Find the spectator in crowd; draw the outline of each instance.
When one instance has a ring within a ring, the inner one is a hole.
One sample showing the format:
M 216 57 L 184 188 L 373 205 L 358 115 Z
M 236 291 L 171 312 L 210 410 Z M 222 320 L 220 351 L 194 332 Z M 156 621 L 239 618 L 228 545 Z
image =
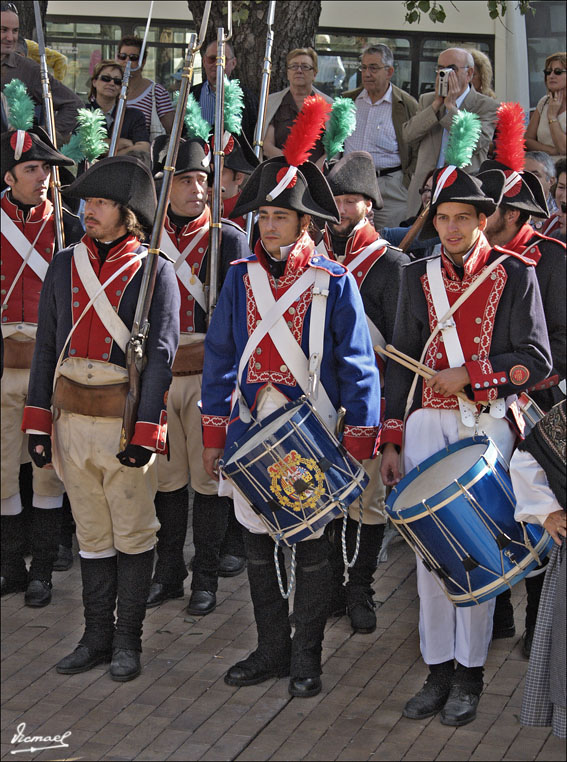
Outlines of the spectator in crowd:
M 206 77 L 202 83 L 192 87 L 191 92 L 200 105 L 203 118 L 210 124 L 214 124 L 215 118 L 216 79 L 217 73 L 216 68 L 217 44 L 214 40 L 207 47 L 202 58 L 203 66 Z M 244 108 L 242 122 L 242 130 L 251 144 L 254 139 L 254 134 L 258 113 L 258 102 L 254 93 L 247 88 L 243 87 L 244 99 Z M 225 44 L 225 74 L 228 79 L 237 65 L 237 59 L 230 43 Z
M 323 97 L 327 102 L 332 103 L 332 98 L 312 86 L 318 71 L 318 58 L 316 52 L 311 48 L 298 48 L 289 52 L 286 59 L 289 87 L 268 96 L 263 143 L 264 159 L 284 155 L 282 150 L 292 125 L 303 106 L 306 97 L 317 94 Z M 324 146 L 319 138 L 310 156 L 310 160 L 321 165 L 324 154 Z
M 474 72 L 474 60 L 471 52 L 460 48 L 450 48 L 441 52 L 438 58 L 435 92 L 423 94 L 420 98 L 418 112 L 404 125 L 403 133 L 404 140 L 417 151 L 417 164 L 409 186 L 408 203 L 408 214 L 415 214 L 420 204 L 420 189 L 428 172 L 433 169 L 443 166 L 445 150 L 452 118 L 461 108 L 477 114 L 481 121 L 482 131 L 470 164 L 465 170 L 472 174 L 478 172 L 481 163 L 486 159 L 493 134 L 498 104 L 493 98 L 477 93 L 472 83 Z M 444 69 L 453 69 L 448 76 L 448 93 L 445 97 L 439 94 L 439 72 Z
M 530 151 L 542 151 L 553 156 L 566 156 L 566 95 L 567 53 L 559 52 L 548 56 L 545 63 L 544 74 L 547 94 L 540 99 L 530 119 L 525 135 L 526 148 Z
M 390 228 L 383 228 L 381 232 L 383 238 L 393 246 L 399 247 L 412 226 L 425 209 L 431 203 L 432 186 L 434 170 L 431 170 L 428 174 L 422 188 L 420 188 L 420 192 L 422 203 L 417 214 L 402 221 L 398 227 Z M 436 236 L 427 240 L 422 240 L 419 235 L 421 229 L 419 226 L 415 231 L 414 239 L 403 249 L 414 259 L 427 257 L 433 255 L 436 246 L 440 243 L 440 239 Z
M 170 95 L 163 86 L 143 76 L 143 70 L 147 57 L 147 51 L 144 51 L 143 61 L 139 61 L 143 42 L 138 36 L 125 36 L 120 42 L 116 59 L 123 68 L 129 59 L 131 63 L 131 70 L 128 88 L 127 105 L 143 112 L 147 129 L 150 135 L 150 141 L 154 140 L 157 135 L 171 132 L 175 111 L 172 104 Z
M 479 50 L 472 48 L 466 50 L 472 55 L 474 62 L 474 72 L 472 80 L 472 84 L 476 92 L 490 97 L 496 99 L 496 94 L 492 88 L 493 82 L 493 70 L 491 62 L 488 56 Z
M 415 165 L 415 153 L 403 138 L 403 124 L 417 113 L 417 103 L 414 98 L 390 83 L 394 72 L 394 58 L 391 50 L 385 45 L 380 44 L 365 48 L 361 57 L 362 87 L 344 94 L 355 101 L 357 109 L 357 125 L 355 130 L 345 142 L 344 153 L 362 150 L 369 152 L 374 160 L 380 192 L 385 206 L 374 214 L 374 224 L 377 229 L 384 226 L 391 227 L 398 225 L 406 214 L 410 177 Z
M 537 177 L 541 184 L 544 192 L 548 209 L 550 215 L 554 214 L 557 210 L 557 205 L 552 190 L 552 186 L 556 180 L 555 169 L 555 165 L 550 155 L 541 151 L 530 151 L 525 154 L 525 162 L 524 167 L 526 171 L 530 172 Z M 543 227 L 546 223 L 546 220 L 532 220 L 531 223 L 535 229 L 543 233 Z
M 566 243 L 566 203 L 567 163 L 565 158 L 561 158 L 556 164 L 556 171 L 557 179 L 554 192 L 556 203 L 558 207 L 558 211 L 551 217 L 557 221 L 557 225 L 553 229 L 548 235 Z
M 96 65 L 91 81 L 91 85 L 87 107 L 93 109 L 100 109 L 105 115 L 107 130 L 110 140 L 116 115 L 117 104 L 123 77 L 123 69 L 115 61 L 106 59 Z M 127 154 L 133 150 L 150 152 L 150 138 L 143 114 L 137 109 L 126 106 L 121 132 L 118 141 L 116 154 Z
M 18 44 L 19 18 L 17 7 L 12 2 L 2 2 L 0 6 L 1 24 L 0 52 L 1 64 L 1 84 L 2 90 L 11 80 L 16 78 L 23 82 L 36 105 L 41 106 L 43 102 L 40 66 L 34 61 L 18 54 L 17 49 Z M 72 91 L 50 75 L 49 77 L 55 115 L 55 125 L 59 144 L 67 141 L 76 125 L 76 111 L 83 105 L 79 97 Z
M 45 47 L 47 67 L 52 70 L 54 77 L 61 82 L 64 80 L 68 66 L 68 61 L 67 57 L 58 51 L 51 48 Z M 25 48 L 25 55 L 40 64 L 40 59 L 39 46 L 37 42 L 29 39 L 21 40 Z

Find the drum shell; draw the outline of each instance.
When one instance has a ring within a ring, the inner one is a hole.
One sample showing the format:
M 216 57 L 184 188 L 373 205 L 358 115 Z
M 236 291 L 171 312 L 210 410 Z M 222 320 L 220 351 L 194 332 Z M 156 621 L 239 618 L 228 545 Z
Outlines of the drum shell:
M 368 481 L 368 476 L 362 467 L 327 429 L 310 404 L 302 398 L 287 404 L 247 430 L 246 435 L 232 445 L 226 452 L 220 464 L 222 472 L 242 494 L 261 518 L 274 539 L 290 545 L 311 537 L 333 519 L 342 516 L 347 506 L 360 496 Z M 284 460 L 315 477 L 319 489 L 306 492 L 306 500 L 296 500 L 294 490 L 282 490 L 282 481 L 275 470 Z M 261 437 L 262 441 L 241 455 L 251 441 Z M 278 510 L 274 510 L 276 504 L 282 506 L 282 501 L 288 501 Z M 270 433 L 263 436 L 268 428 Z M 280 418 L 283 422 L 277 427 Z M 323 483 L 324 491 L 320 494 Z
M 496 596 L 522 579 L 546 557 L 552 546 L 552 540 L 541 526 L 519 523 L 514 520 L 515 499 L 509 474 L 499 460 L 496 446 L 487 437 L 473 437 L 454 444 L 432 456 L 410 472 L 394 489 L 387 500 L 386 509 L 392 521 L 415 551 L 438 576 L 448 596 L 456 606 L 465 607 L 478 604 Z M 482 456 L 462 474 L 456 475 L 450 484 L 433 495 L 423 495 L 422 502 L 400 509 L 395 508 L 396 501 L 409 486 L 429 469 L 445 459 L 450 469 L 450 456 L 468 447 L 480 445 L 485 447 Z

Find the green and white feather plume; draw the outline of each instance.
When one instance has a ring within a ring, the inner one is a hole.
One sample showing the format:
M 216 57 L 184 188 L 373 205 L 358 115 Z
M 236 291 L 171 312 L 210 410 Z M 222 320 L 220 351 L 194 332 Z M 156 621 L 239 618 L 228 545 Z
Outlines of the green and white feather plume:
M 447 145 L 445 152 L 444 162 L 446 166 L 451 165 L 458 168 L 462 168 L 470 164 L 475 149 L 481 133 L 481 124 L 480 119 L 477 114 L 469 112 L 465 110 L 460 110 L 453 117 Z
M 326 126 L 322 139 L 328 161 L 343 150 L 345 139 L 353 133 L 356 128 L 356 106 L 353 100 L 349 98 L 336 98 L 333 103 L 331 114 Z
M 240 84 L 239 80 L 230 80 L 225 77 L 224 88 L 224 130 L 236 135 L 240 135 L 242 130 L 242 121 L 244 106 L 244 94 Z
M 84 108 L 77 111 L 77 119 L 78 127 L 76 132 L 68 143 L 62 147 L 61 152 L 78 163 L 85 159 L 90 163 L 94 161 L 108 151 L 106 120 L 104 114 L 100 109 L 92 110 Z
M 208 143 L 211 132 L 211 125 L 202 117 L 201 110 L 199 103 L 195 100 L 194 96 L 190 93 L 187 99 L 186 110 L 184 118 L 184 123 L 187 130 L 187 135 L 189 139 L 194 138 L 199 138 Z M 175 106 L 179 98 L 179 93 L 175 93 L 173 100 Z
M 24 83 L 17 79 L 12 79 L 4 88 L 3 92 L 6 99 L 8 110 L 8 121 L 11 128 L 18 130 L 28 130 L 33 126 L 34 114 L 34 103 L 28 93 Z

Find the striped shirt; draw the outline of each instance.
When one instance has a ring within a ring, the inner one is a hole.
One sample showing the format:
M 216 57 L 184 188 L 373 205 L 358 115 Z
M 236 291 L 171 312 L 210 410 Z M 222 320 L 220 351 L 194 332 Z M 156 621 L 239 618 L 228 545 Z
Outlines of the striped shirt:
M 133 99 L 128 99 L 126 103 L 128 107 L 136 108 L 144 114 L 146 125 L 149 131 L 151 127 L 152 105 L 152 87 L 155 86 L 155 98 L 157 114 L 160 118 L 166 114 L 174 112 L 174 108 L 169 94 L 163 86 L 157 83 L 152 82 L 142 94 Z
M 356 97 L 356 130 L 345 140 L 344 154 L 354 151 L 366 151 L 371 154 L 376 169 L 385 169 L 395 167 L 401 164 L 398 144 L 392 119 L 392 104 L 393 94 L 391 84 L 384 96 L 374 104 L 365 89 Z
M 215 119 L 215 114 L 216 92 L 211 88 L 208 80 L 205 80 L 201 90 L 199 102 L 202 116 L 209 124 L 214 125 Z

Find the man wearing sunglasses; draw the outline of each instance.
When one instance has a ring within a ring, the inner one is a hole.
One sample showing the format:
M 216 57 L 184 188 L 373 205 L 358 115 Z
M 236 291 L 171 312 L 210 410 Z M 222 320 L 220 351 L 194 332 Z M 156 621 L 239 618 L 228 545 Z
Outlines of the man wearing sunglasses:
M 17 53 L 19 29 L 19 17 L 17 8 L 12 2 L 1 2 L 0 7 L 0 28 L 1 88 L 14 79 L 18 79 L 24 83 L 30 96 L 38 107 L 42 108 L 43 100 L 40 67 L 36 62 Z M 53 77 L 49 75 L 58 141 L 58 145 L 67 140 L 76 125 L 76 110 L 84 105 L 76 94 Z
M 214 40 L 207 47 L 202 55 L 202 63 L 205 76 L 203 82 L 192 87 L 191 92 L 196 100 L 200 104 L 202 116 L 210 124 L 214 124 L 215 118 L 216 81 L 217 74 L 216 67 L 217 44 Z M 242 130 L 252 146 L 254 134 L 258 113 L 258 102 L 254 92 L 243 86 L 244 100 L 244 108 L 242 122 Z M 237 64 L 237 59 L 230 43 L 225 44 L 225 74 L 229 79 Z
M 482 131 L 470 164 L 466 169 L 467 173 L 476 174 L 481 164 L 487 157 L 489 147 L 493 134 L 498 102 L 488 96 L 482 95 L 475 90 L 472 81 L 474 73 L 474 59 L 469 51 L 459 48 L 450 48 L 441 52 L 438 58 L 436 73 L 435 91 L 424 94 L 420 97 L 418 111 L 403 127 L 403 138 L 417 153 L 417 161 L 408 192 L 408 215 L 416 214 L 421 202 L 419 190 L 423 185 L 425 178 L 430 171 L 444 165 L 444 155 L 453 116 L 461 109 L 476 113 L 481 121 Z M 440 79 L 446 79 L 448 83 L 447 95 L 440 95 Z

